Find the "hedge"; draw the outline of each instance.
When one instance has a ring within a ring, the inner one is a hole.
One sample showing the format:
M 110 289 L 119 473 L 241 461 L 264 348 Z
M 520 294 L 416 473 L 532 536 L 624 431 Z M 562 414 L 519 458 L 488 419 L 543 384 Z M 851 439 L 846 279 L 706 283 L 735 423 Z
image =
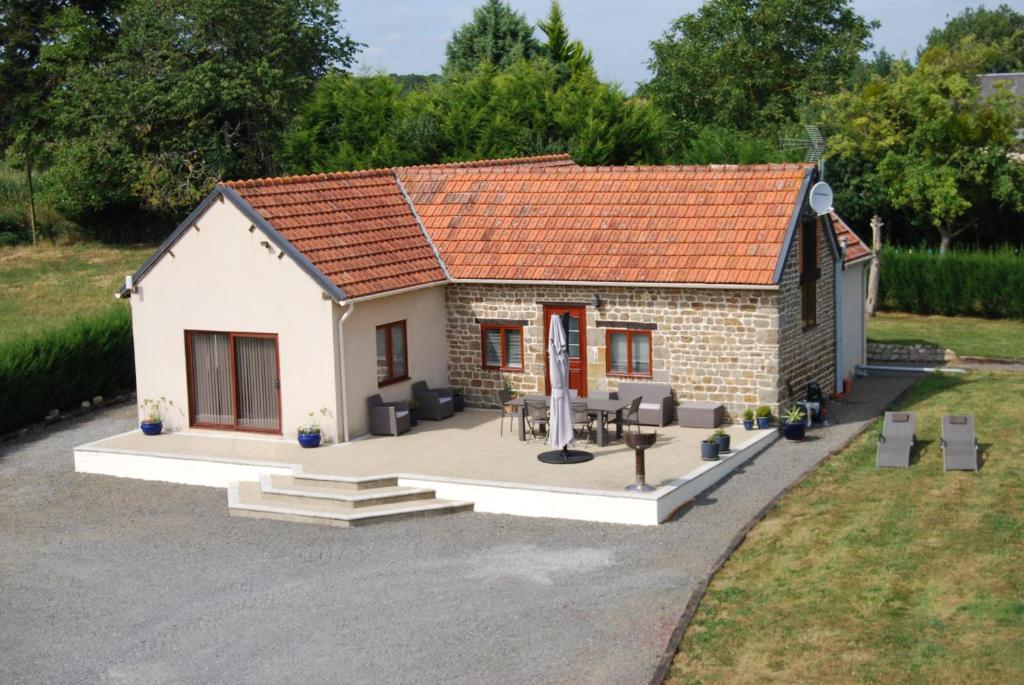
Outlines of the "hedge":
M 82 401 L 97 395 L 111 395 L 134 387 L 134 368 L 130 310 L 122 305 L 96 315 L 80 319 L 36 336 L 0 344 L 0 435 L 31 423 L 42 420 L 50 410 L 78 407 Z
M 883 249 L 880 261 L 879 304 L 882 309 L 929 315 L 964 316 L 1024 319 L 1024 256 L 1012 249 L 951 251 L 943 255 L 924 249 L 887 248 Z

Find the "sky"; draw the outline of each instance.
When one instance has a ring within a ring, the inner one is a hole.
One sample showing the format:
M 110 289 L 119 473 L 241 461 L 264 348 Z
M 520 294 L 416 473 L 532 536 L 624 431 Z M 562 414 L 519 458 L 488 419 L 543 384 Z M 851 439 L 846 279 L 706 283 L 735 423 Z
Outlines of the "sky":
M 483 0 L 341 0 L 342 16 L 346 30 L 354 39 L 367 45 L 357 58 L 355 71 L 381 71 L 397 73 L 438 73 L 443 62 L 445 46 L 455 28 L 472 19 L 472 10 Z M 649 79 L 646 63 L 650 55 L 649 42 L 661 36 L 674 18 L 697 10 L 702 0 L 560 0 L 571 34 L 592 50 L 597 71 L 603 80 L 616 81 L 631 93 L 637 82 Z M 983 3 L 958 0 L 852 0 L 855 10 L 866 18 L 880 20 L 881 26 L 872 34 L 875 48 L 884 48 L 897 55 L 904 53 L 912 59 L 929 31 L 965 9 Z M 511 0 L 510 4 L 534 25 L 547 14 L 551 0 Z M 986 5 L 991 8 L 1004 3 L 1019 11 L 1024 11 L 1024 0 L 990 0 Z

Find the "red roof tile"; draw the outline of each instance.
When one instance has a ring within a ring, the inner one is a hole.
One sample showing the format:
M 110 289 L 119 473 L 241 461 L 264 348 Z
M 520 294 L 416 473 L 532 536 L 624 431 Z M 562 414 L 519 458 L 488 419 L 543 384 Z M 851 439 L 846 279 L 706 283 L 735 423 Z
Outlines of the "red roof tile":
M 645 167 L 541 167 L 523 166 L 470 169 L 409 168 L 397 172 L 453 279 L 487 279 L 693 283 L 770 285 L 808 164 L 689 167 L 677 166 Z
M 831 212 L 830 216 L 837 242 L 841 244 L 841 240 L 845 237 L 847 244 L 844 262 L 848 263 L 870 255 L 870 249 L 845 222 L 835 212 Z
M 386 169 L 227 182 L 247 203 L 348 297 L 357 297 L 446 280 L 446 276 L 403 194 L 394 170 Z M 573 164 L 568 155 L 548 155 L 539 157 L 481 161 L 406 168 L 410 169 L 430 169 L 440 173 L 458 169 L 527 165 L 548 166 Z

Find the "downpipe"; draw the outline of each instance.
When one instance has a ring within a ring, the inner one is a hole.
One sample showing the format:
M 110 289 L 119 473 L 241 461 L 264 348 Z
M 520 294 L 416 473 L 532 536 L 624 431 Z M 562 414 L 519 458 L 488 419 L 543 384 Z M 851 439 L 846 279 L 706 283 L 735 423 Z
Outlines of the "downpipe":
M 342 414 L 343 442 L 348 443 L 350 441 L 347 382 L 347 370 L 345 362 L 344 327 L 344 323 L 353 312 L 355 307 L 355 303 L 350 301 L 349 302 L 339 301 L 338 304 L 346 307 L 338 322 L 338 348 L 340 372 L 341 377 L 340 381 L 342 408 Z

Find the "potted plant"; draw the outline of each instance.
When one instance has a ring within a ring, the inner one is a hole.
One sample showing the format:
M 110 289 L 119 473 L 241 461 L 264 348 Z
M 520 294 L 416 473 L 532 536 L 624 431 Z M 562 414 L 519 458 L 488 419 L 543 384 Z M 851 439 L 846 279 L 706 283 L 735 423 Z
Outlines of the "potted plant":
M 753 430 L 754 424 L 755 414 L 753 409 L 749 408 L 744 410 L 742 415 L 744 428 L 747 430 Z
M 462 388 L 452 388 L 454 411 L 458 412 L 462 412 L 465 407 L 464 392 Z
M 160 434 L 163 428 L 162 417 L 163 412 L 162 410 L 165 405 L 168 407 L 173 406 L 173 401 L 167 400 L 164 396 L 157 399 L 145 398 L 140 405 L 144 417 L 140 424 L 141 431 L 148 436 L 155 436 Z
M 317 412 L 309 412 L 309 422 L 297 428 L 297 435 L 298 443 L 304 448 L 313 448 L 318 447 L 321 443 L 321 423 L 324 417 L 328 416 L 328 411 L 325 407 Z
M 718 440 L 715 435 L 712 435 L 701 442 L 701 456 L 702 460 L 709 461 L 718 460 L 720 448 Z
M 408 402 L 410 425 L 412 427 L 418 425 L 418 416 L 417 411 L 420 404 L 416 399 L 410 399 Z
M 783 434 L 786 439 L 792 441 L 800 441 L 805 438 L 807 425 L 805 412 L 801 407 L 794 405 L 782 415 L 781 419 L 783 430 Z
M 772 415 L 771 408 L 765 405 L 761 405 L 756 410 L 755 414 L 758 428 L 761 429 L 766 429 L 770 427 L 771 419 Z
M 730 452 L 730 435 L 721 429 L 716 429 L 713 434 L 719 446 L 719 454 Z

